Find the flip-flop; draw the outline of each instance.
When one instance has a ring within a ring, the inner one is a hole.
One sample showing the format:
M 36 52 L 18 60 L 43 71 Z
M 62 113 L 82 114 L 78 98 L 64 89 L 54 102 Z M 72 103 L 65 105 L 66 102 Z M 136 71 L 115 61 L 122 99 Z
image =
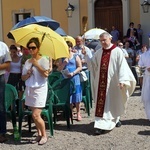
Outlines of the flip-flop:
M 34 144 L 40 141 L 41 140 L 41 136 L 37 136 L 36 138 L 30 141 L 33 145 Z

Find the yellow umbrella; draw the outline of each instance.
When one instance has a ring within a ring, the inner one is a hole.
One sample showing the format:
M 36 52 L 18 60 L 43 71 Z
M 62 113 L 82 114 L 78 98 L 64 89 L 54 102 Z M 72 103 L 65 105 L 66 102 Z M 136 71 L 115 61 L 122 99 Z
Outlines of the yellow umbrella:
M 63 36 L 63 37 L 65 41 L 69 41 L 72 42 L 73 46 L 77 45 L 76 44 L 75 40 L 72 36 L 66 35 L 68 36 Z
M 41 42 L 40 51 L 41 54 L 44 55 L 50 56 L 51 58 L 56 59 L 64 57 L 69 57 L 69 53 L 67 44 L 66 43 L 62 37 L 54 31 L 49 28 L 50 27 L 46 27 L 39 25 L 35 24 L 31 24 L 14 30 L 12 30 L 10 32 L 13 36 L 15 40 L 16 43 L 25 47 L 26 47 L 27 42 L 32 38 L 34 37 L 38 37 Z

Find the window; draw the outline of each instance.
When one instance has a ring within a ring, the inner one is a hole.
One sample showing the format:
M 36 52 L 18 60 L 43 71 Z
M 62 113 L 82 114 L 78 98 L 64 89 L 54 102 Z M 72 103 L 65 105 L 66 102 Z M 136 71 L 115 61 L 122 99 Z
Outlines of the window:
M 31 13 L 21 13 L 19 14 L 15 14 L 15 23 L 19 23 L 18 22 L 31 16 Z
M 32 9 L 27 10 L 25 9 L 22 9 L 18 10 L 13 10 L 12 13 L 13 20 L 12 25 L 13 26 L 19 22 L 20 21 L 29 17 L 34 16 L 34 10 Z

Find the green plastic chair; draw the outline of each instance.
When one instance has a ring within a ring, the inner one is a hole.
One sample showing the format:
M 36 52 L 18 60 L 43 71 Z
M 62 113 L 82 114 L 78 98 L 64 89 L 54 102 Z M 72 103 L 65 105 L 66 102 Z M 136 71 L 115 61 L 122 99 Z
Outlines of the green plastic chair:
M 29 132 L 31 132 L 31 124 L 32 112 L 27 106 L 25 110 L 23 106 L 23 105 L 25 101 L 25 96 L 23 93 L 23 96 L 21 100 L 20 99 L 19 108 L 19 132 L 21 136 L 22 132 L 22 121 L 24 116 L 26 115 L 28 116 L 28 120 Z M 45 116 L 47 119 L 50 131 L 50 135 L 52 136 L 54 135 L 53 128 L 53 122 L 52 115 L 52 111 L 51 96 L 52 98 L 51 94 L 52 96 L 50 89 L 49 89 L 47 97 L 47 101 L 48 105 L 46 105 L 46 107 L 42 109 L 41 115 Z
M 18 119 L 19 125 L 19 132 L 21 137 L 22 131 L 22 121 L 25 115 L 27 115 L 28 118 L 29 132 L 31 132 L 31 122 L 32 114 L 31 110 L 28 109 L 28 107 L 24 106 L 25 100 L 25 95 L 24 92 L 22 98 L 19 102 L 19 121 Z
M 89 74 L 89 83 L 90 95 L 90 107 L 93 108 L 93 100 L 92 95 L 91 82 L 90 71 Z
M 89 80 L 83 82 L 81 82 L 82 88 L 82 102 L 84 103 L 86 111 L 88 115 L 89 117 L 90 115 L 90 103 L 91 99 L 90 101 L 91 97 L 90 94 L 91 92 Z
M 53 93 L 52 105 L 53 105 L 54 122 L 54 124 L 56 124 L 57 116 L 57 112 L 61 110 L 63 111 L 64 115 L 65 118 L 67 123 L 67 127 L 70 128 L 70 119 L 71 117 L 71 121 L 73 125 L 73 119 L 71 110 L 70 105 L 70 97 L 74 92 L 75 90 L 73 82 L 69 79 L 60 79 L 58 80 L 52 85 Z
M 48 77 L 48 83 L 51 85 L 56 81 L 59 79 L 63 78 L 62 73 L 58 71 L 54 71 L 56 72 L 52 72 Z
M 16 110 L 15 106 L 16 104 L 16 100 L 18 100 L 18 94 L 16 88 L 10 84 L 6 84 L 5 87 L 5 105 L 6 113 L 8 114 L 12 121 L 13 129 L 17 126 L 16 121 Z

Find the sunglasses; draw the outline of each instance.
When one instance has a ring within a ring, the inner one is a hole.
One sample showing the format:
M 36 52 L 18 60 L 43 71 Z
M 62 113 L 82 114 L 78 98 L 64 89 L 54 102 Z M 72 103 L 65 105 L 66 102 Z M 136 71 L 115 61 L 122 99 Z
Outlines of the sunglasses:
M 29 49 L 30 51 L 30 49 L 34 50 L 38 47 L 32 46 L 27 48 Z
M 118 46 L 122 46 L 124 45 L 120 45 Z

